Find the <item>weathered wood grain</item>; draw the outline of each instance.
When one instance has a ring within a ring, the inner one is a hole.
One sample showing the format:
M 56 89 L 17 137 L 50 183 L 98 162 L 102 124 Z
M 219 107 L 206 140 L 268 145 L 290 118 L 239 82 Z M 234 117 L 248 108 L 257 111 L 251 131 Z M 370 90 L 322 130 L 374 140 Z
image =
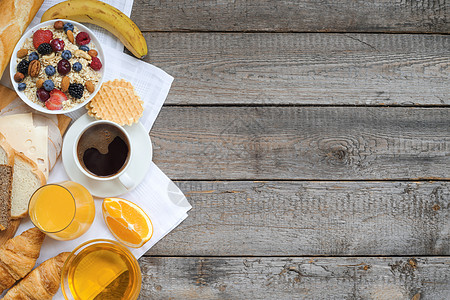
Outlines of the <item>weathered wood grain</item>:
M 261 258 L 255 257 L 233 258 L 176 258 L 142 257 L 139 261 L 143 276 L 143 287 L 139 299 L 349 299 L 408 300 L 419 294 L 421 300 L 447 300 L 450 294 L 450 257 L 415 257 L 375 258 L 371 257 L 359 258 L 322 258 L 318 257 L 304 258 Z
M 157 1 L 135 0 L 132 17 L 141 29 L 147 31 L 259 31 L 282 32 L 443 32 L 450 32 L 448 1 L 444 0 L 377 0 L 373 1 L 361 0 L 300 0 L 278 1 L 265 0 L 253 1 L 233 0 L 207 1 L 185 0 Z
M 242 179 L 337 180 L 438 179 L 450 179 L 450 109 L 435 108 L 319 107 L 164 107 L 150 133 L 154 147 L 154 161 L 170 178 L 186 180 L 193 179 L 223 179 L 238 180 Z
M 165 104 L 243 104 L 374 105 L 450 105 L 450 35 L 395 35 L 363 34 L 260 34 L 188 33 L 146 33 L 146 37 L 149 47 L 149 54 L 145 60 L 160 67 L 176 78 Z
M 148 252 L 149 255 L 194 256 L 305 256 L 314 255 L 341 256 L 366 255 L 450 255 L 450 183 L 446 182 L 263 182 L 208 182 L 186 181 L 177 183 L 188 198 L 193 207 L 186 220 Z

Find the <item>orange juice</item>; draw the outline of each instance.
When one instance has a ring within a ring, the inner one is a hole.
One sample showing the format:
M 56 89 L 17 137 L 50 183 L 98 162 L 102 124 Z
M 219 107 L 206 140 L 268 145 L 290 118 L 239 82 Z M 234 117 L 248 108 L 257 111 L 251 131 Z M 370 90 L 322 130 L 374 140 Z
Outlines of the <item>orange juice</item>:
M 82 245 L 72 252 L 65 264 L 62 273 L 62 289 L 66 299 L 85 300 L 121 299 L 128 300 L 137 299 L 141 285 L 141 275 L 139 266 L 136 260 L 129 250 L 114 241 L 108 240 L 93 240 Z
M 83 186 L 77 183 L 69 181 L 65 181 L 57 184 L 48 184 L 41 187 L 32 195 L 29 204 L 29 214 L 33 224 L 52 238 L 60 240 L 69 240 L 78 237 L 88 230 L 93 221 L 95 214 L 95 208 L 92 196 Z

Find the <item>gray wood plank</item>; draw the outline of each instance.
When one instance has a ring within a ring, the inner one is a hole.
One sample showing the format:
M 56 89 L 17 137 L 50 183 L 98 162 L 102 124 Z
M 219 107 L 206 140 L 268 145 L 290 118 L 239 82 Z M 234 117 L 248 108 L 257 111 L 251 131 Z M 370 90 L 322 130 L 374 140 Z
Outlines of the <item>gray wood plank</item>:
M 157 1 L 135 0 L 133 9 L 132 17 L 141 29 L 147 31 L 259 31 L 282 32 L 450 32 L 448 2 L 444 0 L 403 0 L 399 1 L 385 0 L 301 0 L 279 1 L 264 0 L 254 1 L 207 1 L 185 0 Z
M 189 256 L 303 256 L 316 255 L 341 256 L 366 255 L 450 255 L 450 182 L 270 182 L 223 182 L 185 181 L 177 183 L 193 206 L 188 218 L 171 233 L 149 250 L 148 255 Z
M 318 107 L 163 107 L 150 134 L 154 145 L 154 161 L 170 178 L 186 180 L 195 179 L 223 179 L 238 180 L 242 179 L 335 180 L 450 179 L 450 109 L 438 108 Z
M 302 258 L 287 258 L 283 257 L 265 258 L 254 257 L 234 258 L 202 258 L 142 257 L 139 261 L 143 276 L 143 286 L 139 299 L 337 299 L 418 300 L 448 300 L 450 293 L 450 257 L 415 257 L 376 258 L 372 257 L 356 258 L 324 258 L 320 257 Z
M 244 33 L 146 33 L 146 37 L 149 47 L 149 54 L 145 60 L 172 74 L 175 79 L 166 104 L 291 104 L 324 105 L 450 105 L 450 35 L 409 35 L 351 34 L 280 34 Z

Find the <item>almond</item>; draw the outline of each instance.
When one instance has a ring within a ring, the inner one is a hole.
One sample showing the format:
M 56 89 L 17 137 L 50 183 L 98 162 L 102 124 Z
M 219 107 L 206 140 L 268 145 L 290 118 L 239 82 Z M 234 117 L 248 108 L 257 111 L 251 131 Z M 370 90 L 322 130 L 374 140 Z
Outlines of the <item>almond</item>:
M 95 85 L 90 81 L 86 81 L 85 85 L 87 90 L 89 91 L 87 92 L 93 93 L 95 89 Z
M 96 50 L 92 49 L 88 51 L 88 54 L 92 57 L 97 57 L 98 53 Z
M 36 77 L 38 76 L 40 72 L 41 66 L 40 62 L 37 60 L 32 60 L 29 65 L 28 72 L 31 77 Z
M 72 31 L 70 30 L 69 29 L 66 33 L 69 41 L 73 44 L 74 42 L 74 36 Z
M 36 82 L 36 88 L 39 89 L 43 86 L 44 80 L 42 79 L 38 79 Z
M 58 30 L 61 29 L 63 29 L 64 25 L 64 22 L 60 21 L 56 21 L 54 24 L 54 28 Z
M 14 80 L 17 82 L 21 82 L 24 78 L 25 77 L 24 74 L 23 74 L 19 72 L 17 72 L 14 76 Z
M 22 58 L 24 57 L 28 54 L 28 50 L 26 49 L 21 49 L 17 52 L 17 56 L 18 58 Z
M 68 89 L 70 84 L 70 80 L 69 77 L 65 76 L 64 76 L 61 81 L 61 90 L 62 92 L 66 92 Z

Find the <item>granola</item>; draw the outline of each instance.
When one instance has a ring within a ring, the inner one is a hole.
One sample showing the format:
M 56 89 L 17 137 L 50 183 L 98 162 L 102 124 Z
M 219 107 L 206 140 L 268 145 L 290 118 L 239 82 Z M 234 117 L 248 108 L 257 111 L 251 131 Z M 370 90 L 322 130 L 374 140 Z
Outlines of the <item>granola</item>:
M 17 72 L 14 78 L 18 85 L 18 89 L 23 91 L 26 96 L 33 102 L 52 110 L 56 109 L 67 110 L 77 106 L 87 100 L 100 82 L 102 75 L 100 71 L 102 64 L 97 55 L 96 45 L 91 40 L 89 34 L 80 30 L 70 22 L 61 24 L 61 21 L 56 21 L 54 25 L 42 27 L 26 40 L 17 54 Z M 73 34 L 73 43 L 69 39 L 68 34 Z

